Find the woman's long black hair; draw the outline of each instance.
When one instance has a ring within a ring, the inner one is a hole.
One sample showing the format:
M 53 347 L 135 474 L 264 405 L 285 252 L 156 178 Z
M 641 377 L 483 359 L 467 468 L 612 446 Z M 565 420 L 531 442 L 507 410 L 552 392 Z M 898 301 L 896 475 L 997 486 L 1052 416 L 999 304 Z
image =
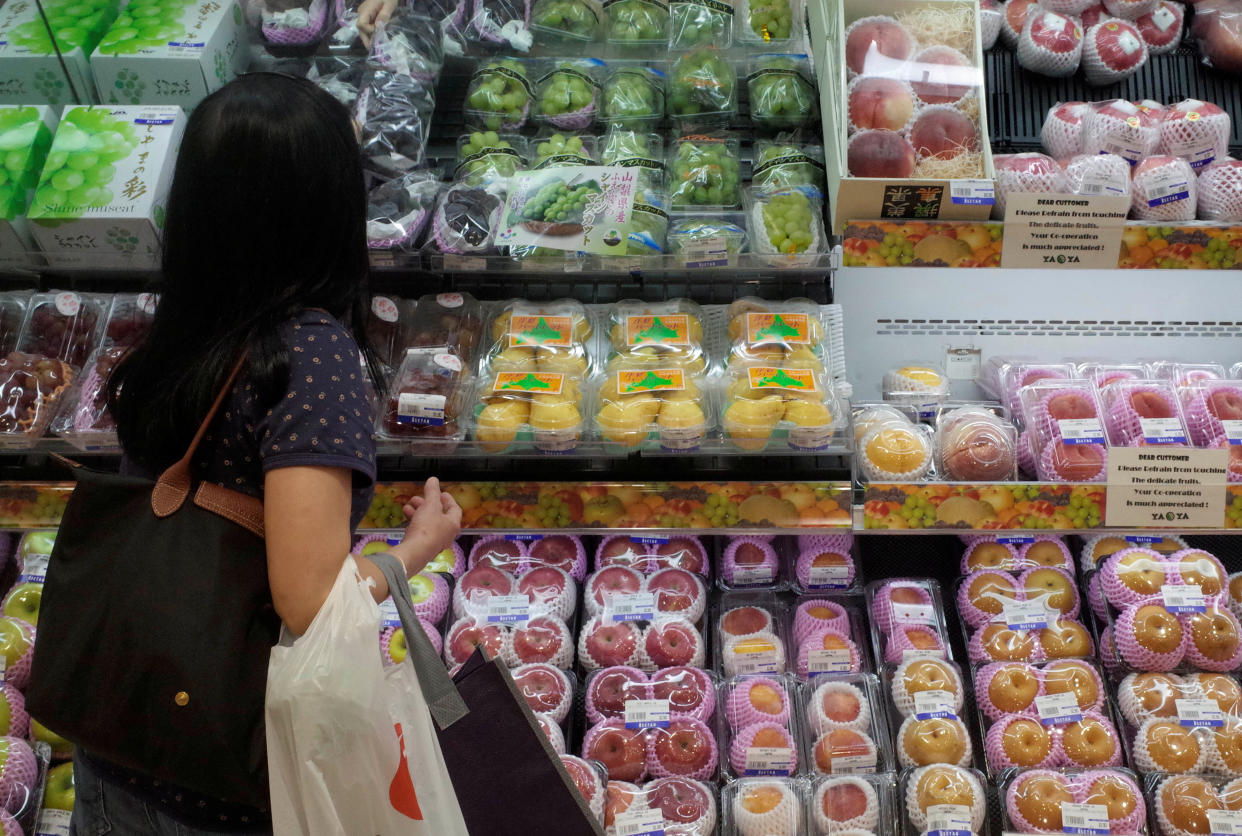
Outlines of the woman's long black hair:
M 379 367 L 363 340 L 368 268 L 365 228 L 366 197 L 358 145 L 349 114 L 340 103 L 308 81 L 278 74 L 257 73 L 243 76 L 205 99 L 190 117 L 171 186 L 163 242 L 163 277 L 159 307 L 147 338 L 118 366 L 109 383 L 109 403 L 126 456 L 144 468 L 158 472 L 181 457 L 243 348 L 248 350 L 248 375 L 263 403 L 274 403 L 288 389 L 289 361 L 279 326 L 309 307 L 327 310 L 355 335 L 373 371 Z

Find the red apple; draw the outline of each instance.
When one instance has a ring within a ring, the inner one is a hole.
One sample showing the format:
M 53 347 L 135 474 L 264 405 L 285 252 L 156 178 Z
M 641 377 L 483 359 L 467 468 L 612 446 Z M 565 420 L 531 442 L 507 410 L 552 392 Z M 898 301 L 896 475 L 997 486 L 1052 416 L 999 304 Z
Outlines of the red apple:
M 643 551 L 641 546 L 624 537 L 620 537 L 611 540 L 602 547 L 597 558 L 597 568 L 608 566 L 643 566 L 649 558 Z
M 530 559 L 538 565 L 552 566 L 560 569 L 567 573 L 572 572 L 577 556 L 577 545 L 570 537 L 562 535 L 548 535 L 532 544 L 530 551 Z
M 462 619 L 451 631 L 446 643 L 453 661 L 459 664 L 465 662 L 478 646 L 482 646 L 488 657 L 493 658 L 499 656 L 503 645 L 503 629 L 498 625 L 480 623 L 472 619 Z
M 683 620 L 673 620 L 668 622 L 653 624 L 647 631 L 644 644 L 647 655 L 657 667 L 684 666 L 692 663 L 696 658 L 702 659 L 701 638 L 693 625 Z
M 603 670 L 591 680 L 588 687 L 592 697 L 591 702 L 596 710 L 605 717 L 619 717 L 624 715 L 625 705 L 628 701 L 645 699 L 646 691 L 646 681 L 640 671 L 626 668 L 612 668 Z
M 664 568 L 678 568 L 699 574 L 705 574 L 706 566 L 703 548 L 701 544 L 697 539 L 686 537 L 672 537 L 667 543 L 659 544 L 655 548 L 653 557 L 657 566 Z
M 1180 3 L 1162 0 L 1154 11 L 1139 17 L 1135 23 L 1143 39 L 1153 54 L 1160 54 L 1175 47 L 1181 38 L 1184 18 L 1184 10 Z
M 1173 406 L 1168 400 L 1157 392 L 1151 391 L 1138 390 L 1130 393 L 1130 405 L 1141 418 L 1169 418 L 1174 417 L 1175 413 Z
M 530 620 L 525 628 L 515 630 L 513 636 L 513 647 L 516 657 L 523 663 L 546 663 L 552 661 L 562 650 L 568 640 L 568 632 L 562 621 L 549 617 L 538 617 Z
M 532 664 L 514 668 L 513 679 L 532 711 L 536 713 L 553 713 L 569 696 L 565 675 L 550 665 Z
M 601 667 L 605 667 L 625 664 L 631 659 L 637 648 L 640 636 L 633 622 L 607 624 L 595 619 L 588 624 L 585 646 L 592 659 Z
M 521 547 L 516 541 L 502 540 L 494 540 L 478 546 L 472 553 L 473 566 L 483 566 L 496 568 L 511 572 L 516 572 L 522 559 Z
M 695 576 L 685 570 L 673 568 L 661 570 L 648 579 L 648 590 L 655 593 L 657 612 L 679 614 L 691 610 L 692 606 L 703 594 L 701 584 Z
M 1202 0 L 1195 5 L 1193 32 L 1198 40 L 1199 51 L 1218 70 L 1225 73 L 1242 71 L 1242 15 L 1238 14 L 1237 5 L 1226 0 Z
M 622 720 L 610 720 L 588 732 L 584 744 L 583 757 L 601 762 L 605 767 L 610 780 L 633 781 L 641 780 L 645 775 L 646 736 L 642 730 L 626 729 Z
M 600 775 L 585 761 L 577 757 L 569 755 L 560 756 L 563 765 L 575 784 L 578 791 L 589 806 L 597 795 L 603 791 L 603 783 Z
M 611 595 L 619 593 L 626 594 L 635 593 L 639 591 L 642 585 L 642 576 L 632 569 L 621 566 L 609 566 L 596 572 L 587 582 L 587 596 L 601 607 L 606 604 Z
M 1048 399 L 1046 406 L 1049 417 L 1055 420 L 1066 420 L 1086 419 L 1098 417 L 1093 404 L 1084 396 L 1075 392 L 1067 392 L 1055 395 Z
M 1047 51 L 1059 54 L 1073 53 L 1081 44 L 1083 33 L 1078 23 L 1070 16 L 1044 11 L 1030 21 L 1030 37 L 1033 43 Z
M 649 804 L 661 810 L 664 820 L 680 823 L 690 823 L 699 821 L 711 810 L 713 802 L 702 784 L 694 780 L 680 777 L 660 778 L 648 785 Z
M 917 160 L 915 150 L 908 139 L 896 132 L 873 130 L 864 130 L 857 133 L 850 140 L 847 151 L 847 167 L 850 175 L 856 177 L 899 179 L 908 179 L 913 175 Z
M 1080 17 L 1084 29 L 1089 30 L 1106 18 L 1113 17 L 1108 12 L 1103 3 L 1099 3 L 1089 7 L 1083 11 Z
M 518 580 L 518 592 L 526 596 L 532 605 L 540 605 L 546 609 L 557 602 L 564 590 L 569 580 L 568 575 L 560 569 L 548 566 L 543 566 L 532 569 Z
M 513 593 L 513 582 L 510 576 L 500 569 L 481 564 L 463 574 L 458 585 L 467 601 L 471 601 L 478 597 L 505 596 Z
M 882 55 L 900 62 L 910 58 L 916 45 L 915 40 L 897 20 L 886 19 L 869 21 L 852 26 L 847 36 L 845 48 L 847 68 L 853 72 L 860 74 L 875 74 L 868 71 L 867 64 L 877 62 Z
M 654 699 L 668 699 L 671 712 L 684 714 L 696 712 L 704 702 L 713 697 L 705 685 L 702 673 L 698 669 L 683 667 L 671 667 L 658 671 L 652 678 L 652 690 Z
M 1219 420 L 1242 420 L 1242 396 L 1232 389 L 1218 389 L 1209 394 L 1207 400 L 1208 411 Z
M 979 151 L 979 133 L 974 121 L 954 108 L 926 108 L 916 120 L 910 131 L 910 142 L 920 157 L 945 160 L 952 159 L 963 153 Z
M 1036 4 L 1037 0 L 1010 0 L 1006 3 L 1004 27 L 1008 30 L 1010 39 L 1015 40 L 1023 30 L 1030 7 Z
M 704 723 L 686 718 L 674 718 L 666 729 L 657 729 L 652 732 L 655 738 L 655 757 L 670 773 L 677 775 L 695 774 L 709 768 L 713 751 L 709 731 Z

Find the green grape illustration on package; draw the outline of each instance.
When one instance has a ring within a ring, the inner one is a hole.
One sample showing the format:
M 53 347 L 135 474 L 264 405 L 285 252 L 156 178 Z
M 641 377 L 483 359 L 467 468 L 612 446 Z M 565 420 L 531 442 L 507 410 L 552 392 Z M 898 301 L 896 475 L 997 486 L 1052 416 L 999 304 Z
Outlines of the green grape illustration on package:
M 92 51 L 104 33 L 116 18 L 119 0 L 44 0 L 42 5 L 47 25 L 41 15 L 16 27 L 9 35 L 10 42 L 35 54 L 46 55 L 69 52 L 79 48 L 88 53 Z M 55 43 L 50 33 L 54 33 Z
M 3 163 L 0 173 L 0 217 L 11 219 L 25 212 L 27 191 L 36 184 L 40 170 L 51 146 L 51 132 L 43 121 L 37 109 L 33 107 L 18 107 L 0 110 L 0 159 Z
M 139 238 L 131 230 L 121 227 L 110 227 L 106 232 L 106 239 L 109 245 L 119 251 L 130 253 L 135 252 L 139 242 Z
M 526 221 L 563 222 L 572 219 L 581 220 L 582 213 L 591 197 L 602 194 L 599 184 L 593 181 L 571 186 L 559 180 L 544 185 L 521 209 L 521 218 Z
M 137 54 L 142 50 L 164 46 L 185 34 L 182 19 L 186 10 L 195 5 L 195 0 L 131 0 L 104 36 L 99 45 L 99 52 L 110 55 Z
M 69 111 L 59 125 L 36 191 L 31 216 L 64 220 L 80 218 L 91 208 L 107 207 L 116 196 L 109 187 L 117 173 L 116 163 L 126 159 L 138 146 L 139 138 L 134 126 L 125 120 L 112 117 L 107 108 L 82 108 Z
M 128 70 L 121 70 L 109 88 L 108 100 L 113 103 L 130 104 L 140 104 L 147 85 L 138 74 Z

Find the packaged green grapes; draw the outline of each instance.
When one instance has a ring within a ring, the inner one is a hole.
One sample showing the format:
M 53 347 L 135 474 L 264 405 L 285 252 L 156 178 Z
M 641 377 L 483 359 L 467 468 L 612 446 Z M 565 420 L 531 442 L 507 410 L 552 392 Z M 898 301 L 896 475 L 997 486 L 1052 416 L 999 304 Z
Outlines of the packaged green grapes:
M 58 120 L 54 109 L 48 106 L 28 106 L 0 105 L 0 159 L 3 163 L 0 173 L 0 268 L 17 268 L 31 266 L 34 246 L 25 217 L 30 194 L 36 184 L 52 143 L 52 135 Z
M 779 137 L 774 140 L 760 139 L 755 142 L 755 151 L 751 182 L 754 187 L 773 188 L 795 186 L 803 186 L 825 191 L 826 170 L 823 147 L 816 145 L 800 145 Z
M 806 125 L 817 112 L 817 93 L 812 69 L 806 55 L 782 54 L 766 54 L 755 57 L 749 62 L 747 80 L 751 119 L 757 126 L 772 130 L 793 129 Z
M 103 37 L 90 59 L 100 102 L 116 104 L 177 104 L 189 111 L 209 94 L 227 83 L 245 69 L 247 54 L 243 16 L 238 0 L 205 3 L 200 0 L 130 0 Z
M 576 59 L 555 59 L 542 64 L 536 86 L 536 121 L 567 131 L 581 131 L 590 127 L 596 118 L 596 106 L 606 69 L 603 61 L 591 58 Z
M 666 185 L 665 151 L 663 139 L 660 134 L 613 125 L 604 137 L 601 161 L 604 165 L 634 168 L 639 172 L 638 185 L 640 190 L 664 190 Z
M 671 25 L 669 41 L 670 48 L 676 50 L 692 49 L 705 46 L 715 46 L 720 49 L 730 49 L 733 40 L 734 8 L 731 0 L 672 0 L 670 7 L 670 17 Z
M 743 43 L 762 45 L 772 49 L 787 49 L 791 51 L 804 48 L 805 41 L 801 24 L 804 14 L 804 7 L 801 0 L 741 0 L 738 13 L 736 39 Z
M 737 255 L 746 252 L 748 240 L 745 217 L 741 212 L 704 212 L 700 213 L 672 213 L 667 234 L 667 247 L 669 254 L 678 255 L 685 267 L 694 268 L 721 267 L 734 263 Z
M 655 46 L 663 46 L 668 42 L 670 22 L 669 3 L 665 0 L 604 0 L 603 6 L 606 17 L 607 41 L 623 48 L 644 49 Z
M 496 131 L 517 131 L 526 123 L 535 90 L 530 79 L 530 63 L 514 57 L 482 62 L 469 81 L 463 112 L 467 126 L 477 129 Z
M 667 104 L 668 114 L 680 126 L 709 126 L 727 127 L 738 110 L 737 74 L 720 49 L 713 47 L 703 47 L 681 56 L 672 67 Z
M 28 214 L 36 241 L 52 267 L 80 265 L 158 267 L 159 245 L 176 153 L 187 121 L 183 111 L 177 106 L 141 107 L 79 106 L 67 109 L 61 119 Z
M 740 143 L 736 136 L 724 133 L 686 135 L 676 141 L 669 156 L 668 164 L 671 206 L 674 210 L 694 208 L 715 209 L 733 209 L 741 207 L 741 184 L 739 170 Z
M 603 19 L 603 10 L 598 0 L 535 0 L 531 18 L 531 29 L 535 36 L 536 43 L 547 46 L 579 46 L 598 40 L 600 26 Z
M 598 159 L 596 137 L 588 135 L 581 135 L 543 129 L 531 143 L 531 167 L 536 170 L 569 166 L 581 166 L 594 165 Z
M 471 186 L 478 186 L 506 180 L 527 165 L 528 155 L 527 140 L 520 135 L 510 133 L 500 134 L 495 131 L 475 131 L 458 138 L 456 164 L 453 175 L 456 180 Z
M 121 0 L 41 0 L 40 4 L 28 0 L 19 0 L 0 7 L 0 104 L 27 104 L 33 101 L 54 105 L 94 102 L 97 94 L 89 57 L 118 14 Z
M 610 125 L 619 125 L 629 128 L 656 128 L 664 117 L 668 76 L 656 68 L 638 65 L 613 68 L 604 83 L 602 94 L 600 120 Z
M 771 262 L 788 266 L 800 266 L 818 254 L 827 252 L 827 239 L 822 222 L 823 212 L 822 195 L 816 190 L 804 188 L 747 189 L 747 214 L 756 252 L 789 257 Z

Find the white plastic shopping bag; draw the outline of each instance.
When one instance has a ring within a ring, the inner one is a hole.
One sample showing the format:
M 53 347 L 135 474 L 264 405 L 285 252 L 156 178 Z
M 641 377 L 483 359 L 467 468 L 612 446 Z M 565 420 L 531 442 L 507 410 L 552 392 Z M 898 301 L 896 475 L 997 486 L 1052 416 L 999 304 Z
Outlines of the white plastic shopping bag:
M 271 652 L 266 698 L 266 728 L 274 833 L 311 836 L 468 836 L 414 667 L 404 664 L 384 669 L 378 639 L 380 615 L 366 582 L 358 574 L 354 558 L 347 558 L 329 596 L 304 635 L 290 642 L 287 636 Z

